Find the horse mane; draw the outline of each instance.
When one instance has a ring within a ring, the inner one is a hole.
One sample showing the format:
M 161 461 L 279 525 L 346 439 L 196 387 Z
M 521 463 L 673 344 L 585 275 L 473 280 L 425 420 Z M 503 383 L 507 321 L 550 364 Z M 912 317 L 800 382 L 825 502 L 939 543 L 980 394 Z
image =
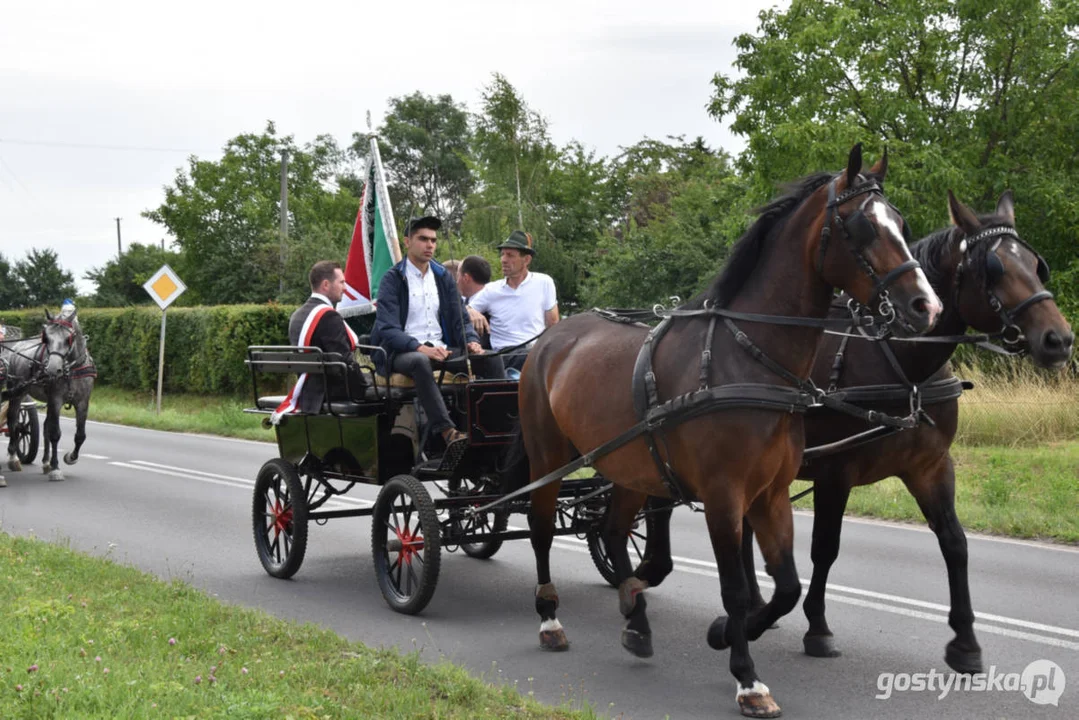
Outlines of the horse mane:
M 961 230 L 953 225 L 933 232 L 933 233 L 911 245 L 910 250 L 913 258 L 920 263 L 930 284 L 939 295 L 950 292 L 954 271 L 944 271 L 945 263 L 952 242 L 957 239 L 956 233 L 962 234 Z M 989 251 L 989 242 L 979 242 L 967 248 L 964 269 L 980 287 L 984 287 L 987 281 L 986 274 L 986 256 Z M 982 228 L 1005 226 L 1013 227 L 1010 221 L 999 215 L 992 213 L 977 215 Z
M 758 218 L 733 246 L 722 270 L 707 288 L 686 304 L 686 309 L 700 309 L 707 300 L 717 307 L 726 307 L 737 295 L 760 261 L 768 241 L 803 201 L 834 177 L 834 173 L 820 172 L 799 179 L 785 185 L 781 196 L 754 211 Z

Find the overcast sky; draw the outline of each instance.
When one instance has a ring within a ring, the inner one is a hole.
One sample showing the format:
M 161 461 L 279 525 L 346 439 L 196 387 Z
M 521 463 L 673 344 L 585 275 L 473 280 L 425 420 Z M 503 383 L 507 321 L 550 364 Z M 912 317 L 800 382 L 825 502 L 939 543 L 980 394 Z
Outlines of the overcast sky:
M 495 71 L 503 73 L 533 108 L 545 115 L 556 143 L 576 139 L 606 155 L 645 136 L 702 135 L 710 144 L 737 152 L 743 145 L 705 112 L 715 71 L 733 72 L 733 37 L 756 28 L 757 12 L 786 0 L 620 2 L 475 0 L 280 3 L 191 0 L 172 4 L 110 0 L 89 3 L 7 0 L 0 20 L 0 253 L 14 261 L 32 247 L 55 249 L 85 293 L 93 288 L 81 275 L 116 254 L 116 217 L 120 217 L 124 243 L 169 241 L 164 229 L 139 217 L 142 211 L 160 204 L 163 188 L 190 154 L 215 159 L 226 140 L 242 132 L 260 132 L 268 119 L 302 144 L 325 132 L 347 145 L 353 131 L 364 129 L 368 109 L 378 124 L 390 97 L 414 92 L 447 93 L 476 110 L 481 89 Z

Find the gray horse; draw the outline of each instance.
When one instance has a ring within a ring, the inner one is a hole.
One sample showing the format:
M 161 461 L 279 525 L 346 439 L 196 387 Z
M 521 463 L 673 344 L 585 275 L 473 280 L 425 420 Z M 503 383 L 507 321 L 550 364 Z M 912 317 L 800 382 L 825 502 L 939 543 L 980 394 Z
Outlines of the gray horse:
M 44 450 L 42 468 L 51 481 L 64 480 L 63 473 L 59 470 L 57 446 L 61 435 L 59 422 L 61 407 L 66 404 L 73 406 L 76 412 L 75 448 L 64 456 L 64 463 L 74 465 L 86 436 L 85 427 L 90 396 L 96 375 L 96 369 L 87 347 L 74 306 L 66 305 L 59 315 L 53 317 L 46 308 L 46 321 L 41 338 L 0 345 L 0 361 L 5 367 L 7 387 L 10 397 L 8 424 L 12 425 L 24 396 L 28 395 L 48 405 L 44 429 Z M 8 468 L 19 472 L 23 467 L 16 453 L 16 438 L 11 437 L 8 448 Z

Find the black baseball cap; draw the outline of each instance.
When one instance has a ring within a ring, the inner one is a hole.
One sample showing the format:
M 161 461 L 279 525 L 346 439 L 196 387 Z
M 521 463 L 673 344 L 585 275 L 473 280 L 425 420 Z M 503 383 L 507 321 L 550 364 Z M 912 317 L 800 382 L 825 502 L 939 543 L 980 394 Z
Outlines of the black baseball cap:
M 405 232 L 405 236 L 411 236 L 415 230 L 422 229 L 439 230 L 442 223 L 438 217 L 434 216 L 425 216 L 417 218 L 411 218 L 406 225 Z

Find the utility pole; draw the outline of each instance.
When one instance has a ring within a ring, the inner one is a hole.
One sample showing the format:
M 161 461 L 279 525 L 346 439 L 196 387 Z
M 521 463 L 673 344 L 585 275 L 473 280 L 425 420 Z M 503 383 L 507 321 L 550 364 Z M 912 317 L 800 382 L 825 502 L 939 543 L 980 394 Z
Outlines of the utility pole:
M 279 293 L 283 293 L 284 287 L 284 276 L 286 260 L 286 243 L 288 235 L 288 190 L 287 183 L 288 161 L 288 150 L 282 150 L 281 159 L 280 191 L 281 195 L 280 204 L 280 268 Z
M 121 218 L 117 217 L 115 218 L 116 224 L 117 235 L 118 257 L 118 261 L 122 255 L 121 228 L 120 224 L 121 222 Z

